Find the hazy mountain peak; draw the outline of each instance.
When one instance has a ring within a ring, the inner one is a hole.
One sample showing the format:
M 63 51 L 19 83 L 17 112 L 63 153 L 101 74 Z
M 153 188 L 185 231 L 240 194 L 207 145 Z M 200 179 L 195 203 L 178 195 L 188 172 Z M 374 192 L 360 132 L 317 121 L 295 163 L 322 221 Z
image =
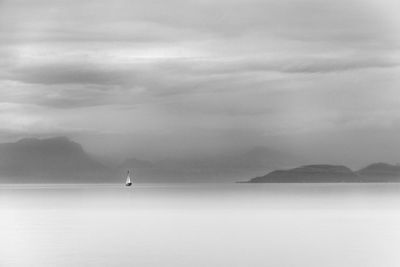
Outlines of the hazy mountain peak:
M 15 177 L 31 181 L 48 181 L 55 182 L 60 181 L 64 182 L 85 180 L 86 181 L 99 181 L 101 177 L 106 177 L 109 173 L 106 167 L 98 162 L 85 152 L 81 145 L 65 137 L 61 136 L 46 139 L 30 138 L 22 139 L 14 143 L 8 143 L 0 144 L 0 176 Z

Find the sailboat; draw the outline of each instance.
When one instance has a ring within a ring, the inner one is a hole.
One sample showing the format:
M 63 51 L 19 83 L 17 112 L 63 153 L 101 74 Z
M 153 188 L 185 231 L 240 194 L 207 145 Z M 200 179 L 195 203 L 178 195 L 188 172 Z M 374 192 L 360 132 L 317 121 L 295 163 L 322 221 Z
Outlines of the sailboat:
M 128 169 L 127 174 L 127 176 L 125 185 L 127 186 L 131 186 L 132 184 L 130 176 L 130 172 Z

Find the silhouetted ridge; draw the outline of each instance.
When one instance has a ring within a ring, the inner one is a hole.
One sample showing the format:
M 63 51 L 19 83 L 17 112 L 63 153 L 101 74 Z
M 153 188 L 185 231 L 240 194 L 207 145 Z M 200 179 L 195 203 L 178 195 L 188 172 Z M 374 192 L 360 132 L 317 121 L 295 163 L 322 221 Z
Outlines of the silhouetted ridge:
M 42 139 L 32 138 L 22 139 L 14 143 L 8 143 L 0 144 L 0 175 L 3 177 L 17 177 L 20 179 L 13 179 L 12 182 L 24 181 L 35 182 L 39 181 L 48 182 L 96 182 L 105 181 L 108 177 L 110 173 L 108 169 L 85 152 L 81 145 L 72 141 L 65 137 L 53 137 L 55 138 Z
M 356 172 L 354 172 L 347 167 L 338 165 L 308 165 L 286 170 L 279 170 L 273 171 L 263 176 L 254 178 L 249 181 L 251 183 L 305 183 L 310 182 L 315 183 L 326 182 L 324 183 L 347 182 L 377 182 L 375 183 L 384 182 L 400 182 L 400 165 L 392 165 L 384 163 L 374 163 Z
M 321 165 L 310 165 L 302 166 L 297 168 L 285 170 L 278 170 L 271 172 L 264 176 L 251 179 L 249 182 L 256 183 L 265 183 L 269 182 L 280 183 L 286 183 L 321 182 L 357 182 L 360 180 L 359 176 L 347 167 L 338 165 L 330 165 L 325 164 Z
M 385 163 L 373 163 L 364 168 L 359 170 L 358 173 L 363 176 L 374 177 L 380 177 L 384 178 L 391 177 L 400 177 L 400 166 L 398 165 L 393 165 Z

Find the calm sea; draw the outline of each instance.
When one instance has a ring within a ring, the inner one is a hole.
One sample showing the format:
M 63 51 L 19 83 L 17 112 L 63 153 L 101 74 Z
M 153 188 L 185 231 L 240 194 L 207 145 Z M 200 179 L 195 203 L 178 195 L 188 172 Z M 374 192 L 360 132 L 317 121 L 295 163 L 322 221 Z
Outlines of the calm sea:
M 0 185 L 0 266 L 97 266 L 217 266 L 328 267 L 400 267 L 400 184 L 139 184 L 129 188 L 119 185 Z

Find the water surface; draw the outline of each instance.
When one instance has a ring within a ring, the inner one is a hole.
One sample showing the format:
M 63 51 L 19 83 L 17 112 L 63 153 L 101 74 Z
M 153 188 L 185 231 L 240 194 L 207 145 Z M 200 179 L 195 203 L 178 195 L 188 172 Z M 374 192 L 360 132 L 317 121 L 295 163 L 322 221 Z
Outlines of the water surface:
M 0 185 L 0 266 L 210 266 L 292 266 L 309 267 L 318 266 L 363 267 L 400 266 L 400 184 L 140 184 L 130 188 L 116 185 Z

